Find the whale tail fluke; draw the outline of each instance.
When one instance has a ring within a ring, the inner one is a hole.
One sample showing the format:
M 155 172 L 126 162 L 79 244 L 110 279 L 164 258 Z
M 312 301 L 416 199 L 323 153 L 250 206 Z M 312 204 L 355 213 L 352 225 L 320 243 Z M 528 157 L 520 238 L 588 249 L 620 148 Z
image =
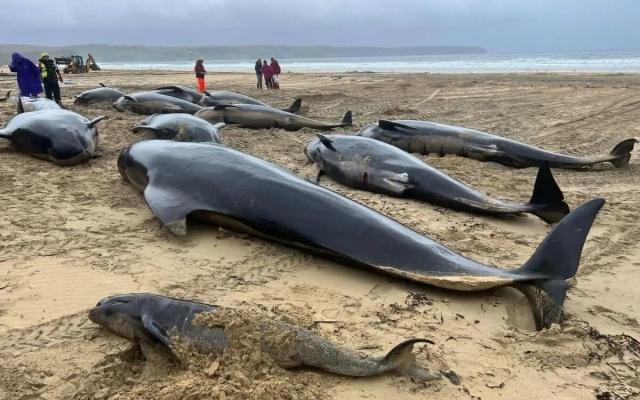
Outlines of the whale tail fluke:
M 416 365 L 416 360 L 413 354 L 413 345 L 420 343 L 425 343 L 434 344 L 430 339 L 409 339 L 397 345 L 380 360 L 380 364 L 381 372 L 393 371 L 402 374 L 408 374 L 415 378 L 432 379 L 429 373 Z
M 630 154 L 638 140 L 634 138 L 630 138 L 632 139 L 627 139 L 617 144 L 614 148 L 610 153 L 611 156 L 615 156 L 610 161 L 617 169 L 628 164 L 631 156 Z
M 548 165 L 544 165 L 539 168 L 534 186 L 534 190 L 531 198 L 529 204 L 535 207 L 532 213 L 548 223 L 555 223 L 559 221 L 570 212 L 569 206 L 565 203 L 563 194 L 554 178 L 552 173 Z
M 546 238 L 542 242 L 531 258 L 520 268 L 514 272 L 524 276 L 515 286 L 527 296 L 532 306 L 538 329 L 547 328 L 553 323 L 559 322 L 562 316 L 562 309 L 568 286 L 566 280 L 574 276 L 577 271 L 583 247 L 590 229 L 599 211 L 605 203 L 605 199 L 597 198 L 582 205 L 561 220 Z
M 288 112 L 294 114 L 298 114 L 300 111 L 302 104 L 302 100 L 301 98 L 297 98 L 292 104 L 289 108 L 282 109 L 284 110 L 282 111 Z

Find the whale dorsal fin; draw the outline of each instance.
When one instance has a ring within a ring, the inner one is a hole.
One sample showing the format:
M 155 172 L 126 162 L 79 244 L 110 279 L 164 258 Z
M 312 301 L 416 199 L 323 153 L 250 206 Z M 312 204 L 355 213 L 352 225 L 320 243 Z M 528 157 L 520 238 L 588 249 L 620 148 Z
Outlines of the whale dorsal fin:
M 101 116 L 97 117 L 92 120 L 91 121 L 87 123 L 88 127 L 90 128 L 94 127 L 97 123 L 106 118 L 108 117 L 104 115 Z
M 405 129 L 416 130 L 416 128 L 400 123 L 392 121 L 386 120 L 379 120 L 378 122 L 378 126 L 383 129 L 388 130 L 396 131 L 400 128 Z
M 316 135 L 322 144 L 329 149 L 333 151 L 336 151 L 335 146 L 334 148 L 333 143 L 334 141 L 328 137 L 324 135 L 317 133 Z

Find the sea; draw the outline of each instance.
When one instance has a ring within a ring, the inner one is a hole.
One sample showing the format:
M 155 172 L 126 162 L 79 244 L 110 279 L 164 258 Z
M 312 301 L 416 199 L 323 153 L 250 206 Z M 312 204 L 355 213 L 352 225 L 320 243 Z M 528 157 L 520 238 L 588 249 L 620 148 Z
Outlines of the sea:
M 309 58 L 303 59 L 280 57 L 276 54 L 257 54 L 255 58 L 274 57 L 278 58 L 284 72 L 359 72 L 446 73 L 491 73 L 576 72 L 629 73 L 640 73 L 640 50 L 638 51 L 593 52 L 537 53 L 520 54 L 516 53 L 502 53 L 464 54 L 376 57 Z M 168 62 L 99 63 L 103 69 L 192 71 L 194 62 L 191 60 Z M 204 64 L 209 72 L 252 72 L 255 59 L 232 60 L 221 60 L 207 59 Z

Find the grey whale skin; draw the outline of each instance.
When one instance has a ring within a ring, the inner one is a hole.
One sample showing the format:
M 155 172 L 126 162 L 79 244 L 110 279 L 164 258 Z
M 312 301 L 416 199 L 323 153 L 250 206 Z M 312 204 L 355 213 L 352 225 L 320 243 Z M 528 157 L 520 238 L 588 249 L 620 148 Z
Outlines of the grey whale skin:
M 200 101 L 199 104 L 206 107 L 211 107 L 223 105 L 246 104 L 259 105 L 267 107 L 273 107 L 256 99 L 238 93 L 227 91 L 215 91 L 213 92 L 205 92 L 205 94 Z M 302 104 L 302 99 L 298 98 L 297 97 L 290 107 L 280 110 L 298 115 Z
M 106 86 L 100 82 L 100 87 L 88 90 L 81 93 L 75 96 L 74 105 L 79 105 L 84 106 L 106 102 L 113 102 L 122 96 L 126 95 L 126 93 L 118 89 Z
M 201 106 L 179 98 L 166 95 L 151 91 L 127 94 L 119 98 L 113 103 L 113 107 L 118 111 L 123 112 L 127 110 L 136 113 L 146 115 L 165 113 L 183 113 L 194 114 L 201 110 Z
M 46 98 L 34 97 L 19 97 L 16 109 L 17 114 L 28 112 L 47 110 L 55 109 L 57 110 L 61 109 L 60 105 L 59 105 L 54 101 Z
M 220 307 L 197 302 L 181 300 L 153 294 L 134 293 L 113 296 L 102 299 L 89 313 L 89 319 L 115 334 L 136 342 L 145 350 L 145 346 L 161 350 L 179 362 L 183 361 L 175 348 L 173 338 L 177 337 L 201 353 L 221 353 L 229 345 L 223 328 L 213 328 L 192 323 L 198 313 L 215 313 Z M 408 339 L 397 345 L 384 357 L 364 357 L 298 327 L 279 321 L 269 321 L 269 328 L 290 334 L 294 337 L 284 350 L 269 347 L 266 340 L 261 347 L 271 355 L 278 365 L 283 368 L 312 367 L 336 374 L 348 376 L 373 376 L 392 371 L 406 374 L 419 379 L 438 379 L 416 365 L 412 352 L 413 345 L 417 343 L 434 343 L 426 339 Z
M 146 118 L 135 126 L 132 130 L 135 133 L 146 131 L 150 131 L 159 139 L 176 140 L 190 142 L 211 142 L 220 143 L 220 139 L 218 130 L 226 125 L 224 123 L 212 124 L 202 119 L 189 114 L 181 113 L 173 114 L 154 114 Z
M 346 127 L 352 125 L 352 115 L 351 111 L 347 111 L 340 123 L 325 123 L 267 106 L 247 104 L 236 104 L 232 105 L 222 105 L 205 108 L 195 114 L 196 116 L 204 119 L 212 123 L 223 122 L 227 124 L 239 125 L 246 128 L 261 129 L 280 128 L 289 131 L 296 131 L 305 127 L 322 130 L 327 130 L 339 127 Z
M 508 203 L 494 199 L 455 179 L 411 155 L 391 145 L 372 139 L 360 136 L 340 135 L 319 135 L 304 148 L 307 158 L 318 166 L 320 172 L 345 185 L 359 189 L 401 197 L 414 198 L 438 205 L 457 210 L 481 214 L 505 215 L 509 214 L 532 213 L 548 223 L 558 222 L 570 211 L 562 193 L 547 166 L 540 167 L 534 187 L 534 191 L 530 201 L 523 204 Z
M 604 204 L 604 199 L 595 199 L 580 206 L 560 221 L 525 264 L 513 270 L 502 269 L 476 262 L 359 203 L 300 178 L 292 173 L 258 158 L 220 145 L 151 140 L 137 143 L 124 150 L 119 156 L 118 167 L 123 179 L 141 192 L 152 211 L 169 230 L 178 235 L 186 235 L 186 217 L 191 214 L 231 230 L 239 231 L 307 250 L 337 260 L 413 281 L 453 290 L 474 291 L 503 286 L 516 286 L 529 298 L 538 328 L 547 327 L 561 319 L 562 307 L 568 286 L 566 279 L 575 276 L 585 240 L 599 210 Z
M 105 117 L 101 116 L 91 121 L 83 116 L 68 110 L 58 109 L 44 109 L 44 110 L 28 112 L 16 115 L 7 125 L 4 129 L 0 129 L 0 138 L 6 138 L 21 152 L 50 161 L 61 166 L 68 166 L 83 163 L 94 157 L 99 139 L 97 130 L 95 125 Z
M 552 168 L 578 169 L 600 163 L 609 162 L 617 168 L 627 165 L 630 159 L 630 154 L 638 140 L 634 138 L 627 139 L 617 144 L 609 154 L 587 157 L 574 156 L 547 151 L 533 146 L 495 135 L 472 129 L 426 121 L 404 120 L 397 120 L 391 121 L 381 120 L 376 123 L 368 125 L 359 131 L 358 135 L 376 139 L 391 144 L 408 152 L 420 153 L 425 155 L 434 154 L 442 156 L 452 154 L 482 161 L 491 161 L 515 168 L 539 167 L 545 164 Z

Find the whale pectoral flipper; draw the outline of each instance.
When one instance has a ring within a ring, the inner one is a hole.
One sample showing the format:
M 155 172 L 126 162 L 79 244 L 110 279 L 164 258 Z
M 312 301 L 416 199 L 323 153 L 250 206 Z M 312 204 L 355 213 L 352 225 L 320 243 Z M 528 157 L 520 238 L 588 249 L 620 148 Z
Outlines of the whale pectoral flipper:
M 407 190 L 416 186 L 410 179 L 408 173 L 396 173 L 388 171 L 372 171 L 363 175 L 363 182 L 367 182 L 370 186 L 378 187 L 385 191 L 397 194 L 402 194 Z
M 335 152 L 336 150 L 334 146 L 332 145 L 333 141 L 333 140 L 321 134 L 317 133 L 316 135 L 322 144 L 327 148 Z
M 182 361 L 173 344 L 166 329 L 165 329 L 153 320 L 147 315 L 141 316 L 141 320 L 145 329 L 151 338 L 155 340 L 164 345 L 171 355 L 177 360 L 181 362 Z
M 168 185 L 166 189 L 159 185 L 155 185 L 150 182 L 144 190 L 144 195 L 147 202 L 154 215 L 156 215 L 165 226 L 173 233 L 181 236 L 186 234 L 186 218 L 188 214 L 196 209 L 189 207 L 188 196 L 172 191 Z
M 239 108 L 235 105 L 231 104 L 220 104 L 222 105 L 217 105 L 212 108 L 215 110 L 223 110 L 227 108 Z

